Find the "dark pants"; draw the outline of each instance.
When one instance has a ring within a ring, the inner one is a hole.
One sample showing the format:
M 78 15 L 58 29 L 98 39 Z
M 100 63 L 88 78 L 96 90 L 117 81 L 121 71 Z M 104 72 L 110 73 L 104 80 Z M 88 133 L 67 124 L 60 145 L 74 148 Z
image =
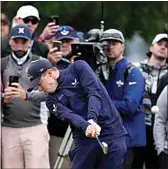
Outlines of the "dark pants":
M 160 169 L 168 169 L 168 154 L 167 154 L 163 152 L 159 155 Z
M 132 164 L 134 156 L 134 148 L 129 148 L 128 147 L 127 152 L 125 156 L 123 165 L 123 169 L 131 169 L 132 168 Z
M 157 153 L 155 149 L 153 137 L 153 131 L 152 127 L 148 127 L 147 125 L 146 130 L 146 135 L 147 143 L 145 147 L 142 147 L 136 148 L 135 153 L 134 159 L 133 160 L 132 169 L 143 169 L 143 166 L 145 163 L 146 169 L 158 169 L 159 167 L 159 159 L 157 155 Z
M 74 145 L 70 151 L 69 154 L 71 161 L 71 169 L 122 169 L 122 166 L 124 159 L 125 154 L 127 150 L 126 146 L 125 139 L 126 138 L 122 137 L 115 140 L 116 141 L 111 140 L 105 141 L 108 145 L 108 152 L 107 154 L 103 154 L 103 152 L 100 146 L 97 142 L 86 144 L 74 144 Z

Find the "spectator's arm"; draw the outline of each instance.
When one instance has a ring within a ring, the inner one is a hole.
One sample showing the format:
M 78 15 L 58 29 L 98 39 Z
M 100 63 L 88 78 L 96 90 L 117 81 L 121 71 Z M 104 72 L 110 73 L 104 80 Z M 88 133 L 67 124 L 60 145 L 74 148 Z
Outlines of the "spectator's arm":
M 163 151 L 164 147 L 164 145 L 166 137 L 166 125 L 168 125 L 168 115 L 167 94 L 168 88 L 166 87 L 165 87 L 158 99 L 157 105 L 159 108 L 159 112 L 156 113 L 155 116 L 154 129 L 153 134 L 156 148 L 158 155 Z
M 26 99 L 32 101 L 37 102 L 41 102 L 46 100 L 47 94 L 38 90 L 34 90 L 30 92 L 27 92 L 27 96 Z

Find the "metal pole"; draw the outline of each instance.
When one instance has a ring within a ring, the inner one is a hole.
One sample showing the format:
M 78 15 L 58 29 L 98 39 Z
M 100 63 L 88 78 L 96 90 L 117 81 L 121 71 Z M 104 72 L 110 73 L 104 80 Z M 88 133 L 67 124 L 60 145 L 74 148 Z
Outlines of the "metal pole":
M 58 156 L 55 163 L 54 168 L 55 169 L 60 169 L 62 165 L 63 161 L 66 155 L 67 157 L 69 150 L 71 147 L 70 145 L 72 145 L 73 139 L 72 140 L 72 135 L 71 130 L 69 125 L 68 128 L 66 132 L 60 147 L 58 152 Z

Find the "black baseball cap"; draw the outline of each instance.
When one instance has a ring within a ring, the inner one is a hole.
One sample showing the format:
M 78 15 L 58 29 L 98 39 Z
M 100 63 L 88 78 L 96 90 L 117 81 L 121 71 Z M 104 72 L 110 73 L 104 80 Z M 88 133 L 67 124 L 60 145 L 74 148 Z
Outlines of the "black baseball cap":
M 58 41 L 65 39 L 71 39 L 72 40 L 76 38 L 80 38 L 79 37 L 76 31 L 73 27 L 65 25 L 66 26 L 61 26 L 57 32 L 56 33 L 56 40 L 60 40 Z
M 46 59 L 44 59 L 40 60 L 32 61 L 30 66 L 29 67 L 27 72 L 29 79 L 31 83 L 30 89 L 33 89 L 34 88 L 39 84 L 40 80 L 41 77 L 43 73 L 44 73 L 49 69 L 53 67 L 50 62 Z
M 21 38 L 28 40 L 31 40 L 32 36 L 32 34 L 30 28 L 27 26 L 22 24 L 18 24 L 20 25 L 16 25 L 15 27 L 12 27 L 10 34 L 10 38 L 14 39 Z

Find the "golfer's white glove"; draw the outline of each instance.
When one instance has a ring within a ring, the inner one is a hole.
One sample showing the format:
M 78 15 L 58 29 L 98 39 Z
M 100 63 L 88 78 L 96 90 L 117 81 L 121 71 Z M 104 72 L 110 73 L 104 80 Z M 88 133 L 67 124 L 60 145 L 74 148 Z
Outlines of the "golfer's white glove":
M 91 119 L 89 120 L 88 121 L 88 122 L 96 127 L 96 135 L 98 135 L 99 136 L 101 131 L 101 127 Z

